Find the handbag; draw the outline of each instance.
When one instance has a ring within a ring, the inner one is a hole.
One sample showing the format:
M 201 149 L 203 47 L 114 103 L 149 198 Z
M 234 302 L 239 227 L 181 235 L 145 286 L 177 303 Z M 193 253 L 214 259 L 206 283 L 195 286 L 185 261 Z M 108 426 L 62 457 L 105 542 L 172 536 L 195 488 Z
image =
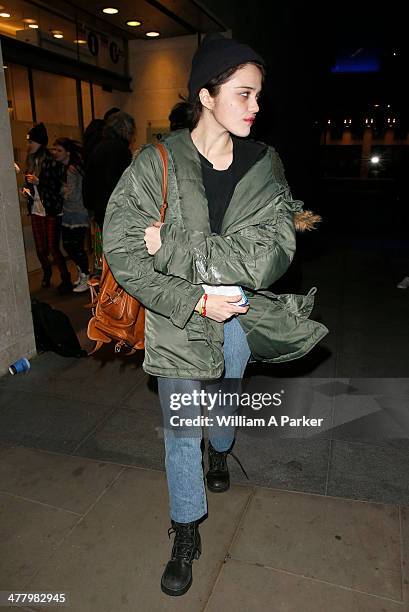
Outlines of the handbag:
M 88 338 L 96 342 L 95 347 L 87 354 L 92 355 L 105 344 L 115 340 L 115 353 L 120 353 L 123 349 L 130 355 L 144 348 L 145 309 L 139 301 L 128 293 L 118 284 L 113 275 L 104 255 L 102 261 L 102 272 L 101 277 L 93 277 L 88 282 L 91 293 L 91 306 L 93 315 L 88 324 L 87 332 Z M 162 204 L 160 210 L 160 221 L 164 223 L 167 206 L 167 193 L 168 159 L 164 144 L 159 143 L 155 145 L 161 158 L 163 168 L 162 179 Z

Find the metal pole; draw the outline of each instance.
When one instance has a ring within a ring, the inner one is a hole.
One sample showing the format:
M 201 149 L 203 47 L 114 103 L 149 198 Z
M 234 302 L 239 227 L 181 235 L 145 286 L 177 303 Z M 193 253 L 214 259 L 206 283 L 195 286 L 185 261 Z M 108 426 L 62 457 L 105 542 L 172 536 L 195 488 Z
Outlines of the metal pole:
M 77 102 L 78 118 L 81 135 L 81 138 L 84 132 L 84 120 L 83 113 L 82 94 L 81 81 L 80 79 L 76 79 L 76 86 Z
M 91 81 L 89 82 L 90 90 L 90 94 L 91 112 L 92 120 L 96 119 L 95 118 L 95 111 L 94 100 L 93 89 L 93 85 Z
M 33 68 L 29 67 L 27 69 L 28 73 L 28 77 L 29 89 L 31 107 L 32 115 L 32 119 L 33 123 L 37 123 L 36 107 L 35 102 L 35 96 L 34 89 L 33 76 L 32 69 Z

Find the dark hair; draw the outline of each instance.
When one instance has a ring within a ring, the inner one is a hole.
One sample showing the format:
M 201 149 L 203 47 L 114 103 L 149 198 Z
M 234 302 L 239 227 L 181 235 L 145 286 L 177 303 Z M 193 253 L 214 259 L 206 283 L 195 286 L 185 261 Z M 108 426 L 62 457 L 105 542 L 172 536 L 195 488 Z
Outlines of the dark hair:
M 41 144 L 37 151 L 34 153 L 27 154 L 26 159 L 26 167 L 28 172 L 33 172 L 38 175 L 40 174 L 43 163 L 47 154 L 47 149 L 46 145 Z
M 171 111 L 168 118 L 170 123 L 170 130 L 172 131 L 184 128 L 189 127 L 189 106 L 186 101 L 181 101 L 172 107 Z
M 107 121 L 104 130 L 104 136 L 109 135 L 123 138 L 125 140 L 130 143 L 135 132 L 135 123 L 133 117 L 124 111 L 120 111 L 113 114 L 111 114 Z
M 59 137 L 54 142 L 54 146 L 59 146 L 63 148 L 70 153 L 70 164 L 76 167 L 80 170 L 82 170 L 83 163 L 82 146 L 79 142 L 67 137 Z
M 118 112 L 120 112 L 120 110 L 122 110 L 117 107 L 113 107 L 111 108 L 105 112 L 103 119 L 105 121 L 112 115 Z
M 262 74 L 263 81 L 265 77 L 265 70 L 263 65 L 256 62 L 246 62 L 246 63 L 235 66 L 227 70 L 211 80 L 200 89 L 207 89 L 211 97 L 215 98 L 218 94 L 222 85 L 226 83 L 233 75 L 238 70 L 249 64 L 257 66 Z M 203 107 L 199 97 L 199 91 L 197 91 L 193 99 L 189 100 L 182 97 L 185 105 L 185 110 L 187 117 L 187 123 L 190 130 L 194 129 L 198 123 L 201 116 Z

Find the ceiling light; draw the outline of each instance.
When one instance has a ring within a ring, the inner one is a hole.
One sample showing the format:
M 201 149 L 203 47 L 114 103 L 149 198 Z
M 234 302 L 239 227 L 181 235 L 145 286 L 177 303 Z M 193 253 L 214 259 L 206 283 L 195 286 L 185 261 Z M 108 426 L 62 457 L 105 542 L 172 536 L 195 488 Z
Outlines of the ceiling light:
M 54 34 L 54 36 L 53 34 L 54 38 L 61 39 L 63 38 L 63 34 Z
M 3 69 L 8 69 L 8 66 L 4 65 L 3 64 Z
M 52 36 L 58 39 L 62 39 L 63 37 L 63 32 L 58 30 L 51 30 Z
M 126 22 L 126 26 L 127 25 L 131 27 L 137 27 L 143 24 L 141 22 L 137 20 L 130 20 Z
M 116 14 L 120 11 L 116 8 L 112 7 L 107 7 L 103 9 L 102 8 L 102 12 L 106 13 L 107 14 Z
M 11 17 L 10 13 L 5 12 L 1 12 L 0 15 L 0 17 L 5 18 L 9 18 Z
M 77 39 L 73 41 L 75 44 L 87 44 L 87 41 L 83 39 Z
M 36 20 L 34 19 L 29 18 L 25 18 L 21 20 L 23 21 L 23 22 L 28 24 L 32 24 L 36 23 Z
M 154 38 L 160 36 L 160 33 L 156 31 L 149 31 L 151 32 L 147 32 L 146 35 L 148 37 L 150 37 Z
M 32 23 L 28 25 L 29 28 L 34 29 L 38 29 L 39 27 L 39 25 L 35 23 Z

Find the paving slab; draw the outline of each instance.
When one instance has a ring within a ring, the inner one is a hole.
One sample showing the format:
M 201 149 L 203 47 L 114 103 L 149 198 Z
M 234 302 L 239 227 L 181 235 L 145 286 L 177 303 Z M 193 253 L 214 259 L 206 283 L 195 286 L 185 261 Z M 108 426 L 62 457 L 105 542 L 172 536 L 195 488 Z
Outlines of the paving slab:
M 370 501 L 379 501 L 395 504 L 409 504 L 409 482 L 406 476 L 409 471 L 409 454 L 403 449 L 386 446 L 377 446 L 354 442 L 355 443 L 333 440 L 331 447 L 331 458 L 327 494 L 330 495 Z
M 233 610 L 237 612 L 253 612 L 257 610 L 272 610 L 276 612 L 315 612 L 319 611 L 332 612 L 344 612 L 348 610 L 355 612 L 404 612 L 405 608 L 403 602 L 396 602 L 373 596 L 293 574 L 229 559 L 223 566 L 214 590 L 204 612 L 219 612 L 223 610 Z
M 30 360 L 31 368 L 28 372 L 15 375 L 6 374 L 0 377 L 0 388 L 8 388 L 14 391 L 21 389 L 34 389 L 40 385 L 46 386 L 49 380 L 52 380 L 55 375 L 63 376 L 66 372 L 79 359 L 62 357 L 52 352 L 48 352 L 35 356 Z
M 79 515 L 64 510 L 3 493 L 0 493 L 0 540 L 2 544 L 2 553 L 0 557 L 1 590 L 22 590 L 26 588 L 28 582 L 48 558 L 61 540 L 79 520 Z
M 71 594 L 72 609 L 76 612 L 111 612 L 118 609 L 125 611 L 146 610 L 150 612 L 168 610 L 183 610 L 197 612 L 204 607 L 228 550 L 232 539 L 252 492 L 252 488 L 241 486 L 233 487 L 227 496 L 209 496 L 209 518 L 201 527 L 203 550 L 200 560 L 193 562 L 194 586 L 182 599 L 165 596 L 160 589 L 160 578 L 170 554 L 172 542 L 167 535 L 169 524 L 167 487 L 163 473 L 135 468 L 127 468 L 120 477 L 78 525 L 30 583 L 30 589 L 64 590 Z M 35 607 L 40 610 L 47 608 Z
M 122 466 L 100 462 L 85 460 L 81 458 L 34 450 L 21 447 L 11 448 L 0 456 L 0 490 L 4 493 L 14 494 L 34 501 L 52 505 L 68 511 L 83 514 L 110 485 L 122 470 Z
M 372 445 L 389 445 L 409 451 L 409 413 L 407 409 L 409 402 L 409 395 L 399 397 L 398 393 L 393 396 L 386 396 L 382 393 L 378 394 L 375 388 L 373 392 L 348 394 L 334 398 L 334 428 L 332 435 L 334 439 L 355 442 L 360 442 Z
M 408 608 L 409 608 L 409 506 L 400 507 L 401 528 L 402 546 L 402 588 L 403 598 Z
M 72 452 L 80 443 L 114 408 L 108 404 L 94 403 L 87 401 L 73 400 L 68 397 L 54 396 L 35 390 L 13 391 L 9 389 L 0 389 L 0 396 L 3 406 L 0 410 L 0 440 L 11 443 L 66 453 Z
M 238 431 L 234 452 L 238 456 L 248 475 L 251 484 L 274 488 L 281 488 L 296 491 L 325 494 L 327 477 L 330 441 L 324 439 L 314 440 L 256 438 Z M 229 458 L 229 467 L 233 482 L 248 482 L 234 459 Z
M 335 375 L 342 378 L 349 377 L 356 378 L 360 377 L 375 378 L 377 377 L 382 378 L 409 377 L 409 369 L 406 348 L 408 347 L 402 344 L 399 355 L 395 349 L 398 343 L 393 344 L 390 340 L 383 345 L 386 349 L 383 355 L 371 355 L 369 359 L 367 351 L 357 353 L 348 353 L 340 350 L 337 355 L 337 365 Z M 385 324 L 385 315 L 382 323 Z M 374 325 L 375 330 L 378 326 Z
M 146 375 L 128 396 L 123 405 L 103 422 L 104 423 L 75 450 L 75 454 L 99 459 L 119 462 L 123 464 L 155 469 L 164 469 L 164 450 L 162 424 L 162 414 L 157 394 L 152 380 Z
M 289 438 L 314 440 L 331 437 L 330 431 L 332 423 L 333 403 L 333 393 L 328 393 L 326 386 L 328 382 L 328 377 L 283 378 L 263 376 L 254 376 L 244 380 L 242 388 L 243 399 L 248 398 L 247 405 L 243 405 L 240 410 L 240 414 L 251 419 L 263 417 L 266 426 L 250 427 L 242 427 L 242 431 L 256 438 L 264 437 L 272 439 Z M 310 426 L 294 427 L 287 420 L 287 424 L 282 422 L 283 417 L 291 419 L 322 419 L 321 426 L 317 427 Z M 279 393 L 279 401 L 270 401 Z M 274 423 L 270 423 L 272 417 L 276 418 Z
M 3 442 L 0 441 L 0 455 L 4 452 L 8 450 L 12 447 L 12 444 L 10 444 Z
M 32 612 L 33 609 L 32 608 L 24 607 L 18 606 L 20 607 L 12 606 L 2 607 L 2 612 L 16 612 L 16 610 L 26 612 Z
M 399 513 L 398 507 L 350 501 L 319 496 L 258 489 L 250 504 L 231 550 L 231 557 L 246 563 L 262 565 L 317 579 L 397 601 L 401 600 L 401 559 Z
M 341 352 L 369 355 L 383 358 L 386 352 L 398 350 L 400 344 L 404 345 L 409 343 L 409 330 L 406 326 L 402 326 L 402 320 L 404 316 L 404 312 L 400 313 L 395 312 L 394 318 L 388 318 L 388 322 L 385 326 L 385 319 L 380 326 L 378 319 L 372 320 L 369 315 L 365 320 L 361 313 L 365 310 L 365 304 L 362 304 L 362 298 L 360 298 L 361 311 L 356 320 L 355 313 L 348 310 L 344 311 L 344 329 L 346 332 L 341 335 L 339 339 L 339 348 Z M 375 326 L 378 331 L 374 334 Z M 372 294 L 370 300 L 374 300 Z M 407 304 L 404 309 L 407 310 Z
M 141 360 L 141 355 L 127 358 L 124 356 L 116 357 L 114 353 L 108 354 L 101 355 L 78 359 L 69 359 L 60 357 L 53 353 L 46 353 L 37 357 L 32 360 L 32 369 L 27 373 L 9 377 L 5 376 L 0 379 L 2 388 L 15 392 L 19 390 L 40 391 L 54 397 L 59 396 L 68 398 L 72 401 L 87 401 L 115 406 L 119 405 L 144 374 L 140 366 Z

